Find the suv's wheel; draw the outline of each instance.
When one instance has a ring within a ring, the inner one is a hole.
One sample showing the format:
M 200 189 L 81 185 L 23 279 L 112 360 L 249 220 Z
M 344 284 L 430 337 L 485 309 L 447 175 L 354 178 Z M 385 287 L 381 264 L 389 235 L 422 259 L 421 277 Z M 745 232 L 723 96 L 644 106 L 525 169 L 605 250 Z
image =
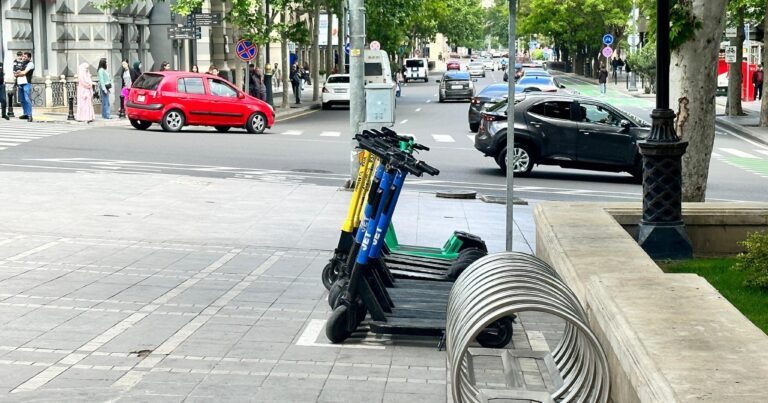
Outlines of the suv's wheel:
M 224 133 L 229 131 L 231 127 L 229 126 L 215 126 L 215 129 L 219 132 Z
M 471 132 L 478 132 L 480 124 L 481 123 L 470 123 L 469 126 Z
M 166 112 L 161 121 L 161 125 L 163 130 L 171 132 L 176 132 L 180 131 L 183 127 L 185 123 L 185 118 L 184 113 L 177 109 L 173 109 L 167 112 Z
M 145 130 L 151 126 L 152 122 L 133 119 L 129 119 L 130 122 L 133 127 L 139 130 Z
M 515 145 L 514 152 L 514 163 L 513 167 L 515 175 L 523 177 L 528 175 L 533 168 L 534 163 L 535 165 L 534 155 L 530 146 L 524 143 L 519 143 Z M 496 162 L 506 175 L 507 170 L 507 164 L 508 160 L 507 155 L 507 148 L 505 147 L 496 158 Z
M 254 112 L 248 119 L 246 123 L 246 128 L 249 133 L 255 134 L 259 134 L 263 133 L 266 127 L 267 122 L 266 118 L 262 113 L 258 112 Z

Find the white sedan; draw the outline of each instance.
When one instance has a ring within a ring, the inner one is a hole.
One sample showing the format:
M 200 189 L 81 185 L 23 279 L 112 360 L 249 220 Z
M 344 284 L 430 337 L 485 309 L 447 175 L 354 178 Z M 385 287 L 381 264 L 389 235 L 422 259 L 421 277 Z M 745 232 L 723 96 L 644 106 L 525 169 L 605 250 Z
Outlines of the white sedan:
M 470 62 L 467 66 L 467 70 L 471 76 L 480 76 L 485 77 L 486 75 L 484 65 L 482 62 Z
M 350 101 L 350 78 L 348 74 L 335 74 L 329 76 L 323 86 L 321 95 L 322 109 L 329 109 L 334 105 L 349 105 Z

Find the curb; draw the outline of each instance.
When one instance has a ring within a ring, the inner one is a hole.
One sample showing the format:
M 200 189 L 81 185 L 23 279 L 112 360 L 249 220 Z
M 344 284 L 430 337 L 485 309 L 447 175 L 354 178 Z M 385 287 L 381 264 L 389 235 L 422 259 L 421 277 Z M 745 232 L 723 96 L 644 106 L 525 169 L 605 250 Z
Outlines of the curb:
M 753 134 L 750 130 L 741 125 L 729 121 L 721 117 L 716 117 L 716 123 L 732 131 L 737 132 L 737 134 L 741 135 L 759 143 L 768 146 L 768 139 L 762 138 Z
M 275 122 L 283 121 L 292 118 L 311 112 L 315 111 L 320 109 L 320 103 L 316 103 L 306 106 L 308 107 L 297 108 L 293 108 L 289 111 L 282 113 L 276 113 L 275 118 Z

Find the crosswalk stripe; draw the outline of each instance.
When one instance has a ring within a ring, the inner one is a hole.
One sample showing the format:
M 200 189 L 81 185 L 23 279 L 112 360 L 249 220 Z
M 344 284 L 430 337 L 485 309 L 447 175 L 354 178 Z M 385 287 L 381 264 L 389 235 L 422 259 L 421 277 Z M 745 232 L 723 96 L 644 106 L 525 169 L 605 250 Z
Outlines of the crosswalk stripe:
M 764 150 L 756 149 L 755 151 L 762 154 L 767 155 L 768 155 L 768 150 Z
M 435 141 L 438 142 L 447 142 L 451 143 L 455 141 L 452 136 L 448 135 L 438 134 L 433 134 L 432 136 Z
M 11 142 L 0 142 L 0 146 L 16 146 L 20 144 L 21 143 Z
M 31 139 L 21 139 L 15 138 L 1 137 L 0 135 L 0 141 L 5 141 L 24 142 L 28 142 L 33 140 Z
M 475 139 L 475 135 L 467 135 L 467 137 L 474 145 Z
M 728 148 L 719 148 L 719 150 L 741 158 L 747 158 L 756 159 L 759 158 L 753 155 L 736 149 Z
M 51 136 L 50 135 L 46 134 L 45 135 L 39 134 L 20 134 L 2 133 L 1 136 L 5 137 L 24 138 L 37 139 L 47 137 Z
M 288 130 L 280 134 L 285 135 L 290 135 L 295 136 L 303 134 L 303 131 L 297 130 Z
M 714 152 L 711 153 L 712 157 L 715 157 L 718 158 L 722 156 L 718 153 Z
M 320 136 L 325 137 L 338 137 L 342 134 L 340 132 L 334 131 L 325 131 L 320 133 Z

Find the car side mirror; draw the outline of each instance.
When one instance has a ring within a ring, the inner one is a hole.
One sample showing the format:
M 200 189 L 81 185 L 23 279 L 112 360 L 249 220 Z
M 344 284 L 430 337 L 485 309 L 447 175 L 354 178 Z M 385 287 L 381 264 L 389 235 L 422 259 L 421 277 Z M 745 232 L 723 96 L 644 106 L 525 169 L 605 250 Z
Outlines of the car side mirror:
M 245 94 L 241 92 L 239 92 L 238 95 L 238 99 L 245 99 Z
M 625 119 L 622 119 L 619 124 L 624 130 L 628 130 L 630 129 L 632 125 L 631 122 Z

